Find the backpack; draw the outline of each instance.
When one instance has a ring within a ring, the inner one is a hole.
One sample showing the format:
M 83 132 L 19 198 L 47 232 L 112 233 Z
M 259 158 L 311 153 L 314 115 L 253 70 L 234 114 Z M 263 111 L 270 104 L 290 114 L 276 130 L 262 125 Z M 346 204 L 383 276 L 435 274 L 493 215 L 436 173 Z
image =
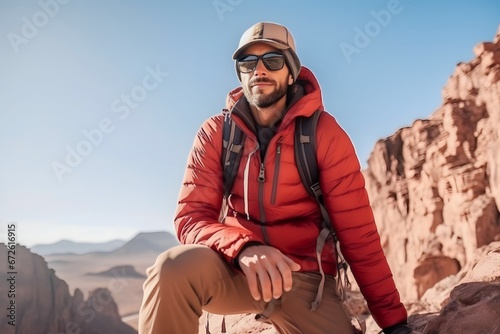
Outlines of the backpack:
M 342 275 L 346 286 L 350 289 L 350 283 L 347 275 L 348 265 L 341 253 L 338 240 L 324 203 L 324 200 L 319 181 L 319 172 L 317 164 L 316 147 L 316 130 L 318 121 L 322 111 L 316 110 L 311 116 L 307 117 L 302 116 L 296 119 L 294 139 L 295 162 L 302 182 L 309 195 L 315 199 L 319 206 L 323 218 L 322 229 L 317 240 L 316 251 L 318 254 L 318 262 L 321 262 L 319 257 L 327 240 L 331 237 L 335 248 L 337 264 L 337 289 L 342 301 L 351 317 L 354 317 L 353 313 L 346 301 L 347 297 L 342 281 Z M 228 111 L 224 111 L 223 136 L 223 147 L 221 159 L 221 163 L 223 168 L 223 188 L 224 194 L 223 209 L 228 210 L 227 200 L 231 192 L 239 166 L 244 145 L 245 135 L 241 129 L 232 120 Z M 319 305 L 321 298 L 317 296 L 316 300 L 311 305 L 313 312 Z M 363 334 L 366 327 L 357 319 Z M 324 283 L 321 283 L 319 289 L 322 293 Z M 319 268 L 322 275 L 323 274 L 321 263 L 319 263 Z

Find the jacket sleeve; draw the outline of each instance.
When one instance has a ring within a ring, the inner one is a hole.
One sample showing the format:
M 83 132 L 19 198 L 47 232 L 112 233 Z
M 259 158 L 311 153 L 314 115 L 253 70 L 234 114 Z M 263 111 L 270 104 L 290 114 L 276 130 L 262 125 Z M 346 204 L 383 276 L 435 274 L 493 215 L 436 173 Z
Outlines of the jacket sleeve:
M 223 196 L 223 174 L 221 162 L 222 138 L 222 129 L 223 121 L 222 116 L 216 116 L 203 123 L 196 136 L 191 150 L 188 159 L 184 177 L 178 197 L 178 201 L 174 221 L 178 239 L 184 244 L 200 244 L 209 247 L 222 255 L 226 261 L 232 264 L 243 246 L 250 241 L 261 241 L 248 230 L 240 227 L 227 225 L 219 222 L 219 218 Z
M 318 124 L 317 137 L 318 164 L 320 171 L 320 181 L 326 207 L 332 221 L 333 227 L 337 234 L 342 252 L 352 271 L 374 319 L 381 328 L 385 328 L 403 321 L 407 319 L 407 313 L 402 303 L 381 245 L 379 236 L 365 186 L 365 181 L 360 169 L 359 161 L 352 143 L 348 136 L 331 115 L 323 114 Z

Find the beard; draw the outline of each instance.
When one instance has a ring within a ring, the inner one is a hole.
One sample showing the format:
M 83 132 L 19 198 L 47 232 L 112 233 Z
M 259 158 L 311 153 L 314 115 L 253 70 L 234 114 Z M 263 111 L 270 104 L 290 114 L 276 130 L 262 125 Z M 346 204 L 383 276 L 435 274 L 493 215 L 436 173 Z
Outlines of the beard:
M 249 82 L 248 85 L 243 87 L 244 94 L 246 98 L 250 105 L 254 105 L 260 108 L 267 108 L 273 105 L 286 95 L 288 87 L 285 85 L 281 85 L 272 80 L 265 78 L 259 78 Z M 252 92 L 252 85 L 258 82 L 263 82 L 274 83 L 276 87 L 271 93 L 265 94 L 258 90 L 256 93 Z

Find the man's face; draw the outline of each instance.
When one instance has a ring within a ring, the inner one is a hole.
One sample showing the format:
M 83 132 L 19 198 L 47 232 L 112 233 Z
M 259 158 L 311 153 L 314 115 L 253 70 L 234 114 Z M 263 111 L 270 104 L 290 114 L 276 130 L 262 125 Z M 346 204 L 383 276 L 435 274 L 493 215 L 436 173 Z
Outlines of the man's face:
M 288 86 L 293 83 L 293 79 L 286 64 L 281 69 L 276 71 L 268 70 L 260 58 L 254 70 L 248 73 L 241 73 L 241 80 L 244 94 L 249 103 L 259 108 L 266 108 L 273 105 L 286 95 Z M 269 52 L 280 52 L 269 45 L 262 43 L 257 43 L 250 46 L 243 51 L 240 55 L 253 55 L 260 56 Z

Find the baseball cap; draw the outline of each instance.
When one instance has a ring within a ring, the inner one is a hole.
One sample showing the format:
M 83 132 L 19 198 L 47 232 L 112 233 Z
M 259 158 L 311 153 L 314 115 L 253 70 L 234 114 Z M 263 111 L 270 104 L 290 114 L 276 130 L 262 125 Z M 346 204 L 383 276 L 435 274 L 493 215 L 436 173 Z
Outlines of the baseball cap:
M 283 52 L 285 60 L 295 82 L 300 71 L 301 66 L 300 61 L 296 53 L 296 48 L 293 36 L 285 26 L 270 22 L 260 22 L 255 24 L 244 32 L 239 42 L 238 48 L 233 55 L 233 59 L 236 59 L 241 56 L 244 49 L 249 46 L 256 43 L 265 43 Z M 238 76 L 241 80 L 240 74 L 238 68 L 236 68 Z

